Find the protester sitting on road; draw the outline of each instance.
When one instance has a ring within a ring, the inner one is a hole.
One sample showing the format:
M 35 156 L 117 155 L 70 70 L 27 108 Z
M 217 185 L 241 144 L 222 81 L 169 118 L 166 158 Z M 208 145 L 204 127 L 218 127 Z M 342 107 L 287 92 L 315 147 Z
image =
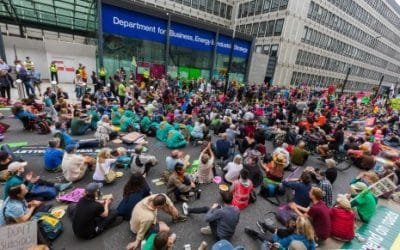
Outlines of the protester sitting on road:
M 205 220 L 209 225 L 200 229 L 201 233 L 207 235 L 212 235 L 216 240 L 220 240 L 224 239 L 229 241 L 234 234 L 237 226 L 239 222 L 240 214 L 240 210 L 236 207 L 231 205 L 232 201 L 232 197 L 229 193 L 225 193 L 222 197 L 224 203 L 223 207 L 216 203 L 213 204 L 211 208 L 205 207 L 190 208 L 187 203 L 183 203 L 183 212 L 185 215 L 194 214 L 206 214 Z
M 230 156 L 231 143 L 228 141 L 227 136 L 224 132 L 223 134 L 221 134 L 219 139 L 215 142 L 215 154 L 218 159 L 222 158 L 223 160 L 227 160 Z
M 176 239 L 176 235 L 175 233 L 167 232 L 161 231 L 163 232 L 154 233 L 150 234 L 146 239 L 145 244 L 142 243 L 142 250 L 146 250 L 161 249 L 169 250 L 173 249 Z M 127 249 L 127 250 L 131 250 L 132 248 L 131 249 Z
M 242 158 L 240 155 L 236 155 L 233 160 L 233 161 L 228 163 L 223 169 L 226 173 L 225 172 L 224 179 L 225 181 L 231 184 L 236 180 L 239 179 L 240 173 L 241 170 L 243 169 Z
M 339 147 L 343 144 L 344 140 L 344 135 L 343 128 L 344 128 L 342 124 L 338 124 L 333 135 L 333 137 L 328 138 L 328 144 L 326 144 L 318 146 L 318 151 L 321 155 L 323 157 L 327 156 L 329 150 L 339 151 Z
M 286 159 L 285 163 L 284 168 L 286 168 L 290 166 L 291 160 L 290 154 L 287 149 L 288 145 L 287 143 L 283 143 L 277 147 L 273 152 L 272 155 L 274 158 L 274 155 L 278 154 L 282 154 L 284 155 Z
M 320 188 L 314 187 L 310 190 L 309 194 L 312 204 L 310 207 L 304 207 L 297 205 L 293 205 L 293 203 L 289 206 L 300 216 L 305 215 L 311 219 L 317 237 L 317 241 L 320 242 L 324 241 L 330 236 L 331 232 L 331 225 L 330 210 L 322 200 L 324 195 L 323 191 Z
M 266 162 L 261 163 L 261 167 L 265 170 L 266 174 L 266 176 L 264 180 L 264 182 L 269 183 L 279 183 L 282 181 L 284 174 L 284 168 L 286 164 L 286 157 L 284 154 L 278 153 L 279 154 L 275 154 L 272 158 L 272 162 L 271 160 L 267 160 L 268 157 L 263 157 L 265 158 L 263 159 L 268 161 Z
M 130 221 L 130 228 L 133 233 L 136 234 L 136 240 L 128 244 L 127 249 L 139 249 L 141 241 L 144 240 L 146 235 L 151 235 L 152 233 L 165 232 L 169 232 L 170 229 L 165 222 L 159 221 L 157 219 L 157 213 L 159 209 L 172 216 L 173 222 L 181 222 L 186 220 L 186 216 L 179 215 L 178 211 L 170 199 L 164 194 L 153 194 L 143 199 L 134 207 Z
M 314 240 L 315 234 L 314 229 L 310 222 L 307 218 L 303 216 L 299 216 L 295 221 L 291 220 L 290 225 L 287 229 L 265 228 L 265 224 L 260 227 L 263 233 L 260 233 L 246 227 L 245 229 L 245 233 L 255 240 L 259 240 L 263 243 L 260 250 L 266 250 L 278 248 L 287 249 L 306 250 L 315 250 L 315 244 Z M 300 245 L 300 247 L 296 247 L 292 248 L 295 242 L 297 246 Z M 272 234 L 265 234 L 265 232 L 269 232 Z
M 192 138 L 196 139 L 197 140 L 202 140 L 204 137 L 205 136 L 207 127 L 206 126 L 203 118 L 199 118 L 199 120 L 195 122 L 195 124 L 191 133 Z
M 333 194 L 332 185 L 328 179 L 326 177 L 326 173 L 318 170 L 316 170 L 315 173 L 317 181 L 318 187 L 322 190 L 324 194 L 323 199 L 324 203 L 329 207 L 332 207 L 333 203 Z
M 282 182 L 283 186 L 294 190 L 294 195 L 293 199 L 291 203 L 295 203 L 295 204 L 303 207 L 307 207 L 310 203 L 309 191 L 311 190 L 311 178 L 310 173 L 304 171 L 301 175 L 299 180 L 297 179 L 289 179 Z
M 336 205 L 330 210 L 331 224 L 331 236 L 336 239 L 343 241 L 352 241 L 355 236 L 355 214 L 351 206 L 350 202 L 345 195 L 338 195 L 336 201 Z
M 172 173 L 175 169 L 175 167 L 176 163 L 180 163 L 185 166 L 185 169 L 189 164 L 189 160 L 190 156 L 189 155 L 185 155 L 182 151 L 178 150 L 172 150 L 171 153 L 171 155 L 166 157 L 166 165 L 167 171 L 171 172 Z
M 44 156 L 44 162 L 45 170 L 49 171 L 50 172 L 58 172 L 62 171 L 61 167 L 62 159 L 63 161 L 64 151 L 58 147 L 60 147 L 60 141 L 58 138 L 54 138 L 49 141 L 49 147 L 45 149 Z
M 11 186 L 8 192 L 9 196 L 5 199 L 0 209 L 1 213 L 0 214 L 0 226 L 3 226 L 18 223 L 26 222 L 30 220 L 35 211 L 43 202 L 36 200 L 32 200 L 28 203 L 25 198 L 29 191 L 27 186 L 22 183 L 15 185 Z
M 338 172 L 337 168 L 336 167 L 337 164 L 335 160 L 333 159 L 327 159 L 326 158 L 325 163 L 327 170 L 326 168 L 325 175 L 326 177 L 330 182 L 333 186 L 333 184 L 337 178 Z
M 177 163 L 175 167 L 175 171 L 169 177 L 167 184 L 167 189 L 166 193 L 171 200 L 175 202 L 176 201 L 180 200 L 184 201 L 188 201 L 188 198 L 193 196 L 195 195 L 194 190 L 196 187 L 195 183 L 192 181 L 189 175 L 185 174 L 185 170 L 183 164 Z
M 143 146 L 141 145 L 137 145 L 134 150 L 134 152 L 132 155 L 132 162 L 130 168 L 131 168 L 131 172 L 134 173 L 138 172 L 145 176 L 146 176 L 152 167 L 157 166 L 158 162 L 157 158 L 153 155 L 147 154 L 143 152 Z
M 368 191 L 368 186 L 363 182 L 359 181 L 351 185 L 350 188 L 351 193 L 350 194 L 352 199 L 351 202 L 351 206 L 357 213 L 357 219 L 360 219 L 363 223 L 368 223 L 374 214 L 375 214 L 377 202 L 377 198 L 374 195 L 369 189 Z
M 122 217 L 118 215 L 116 210 L 109 208 L 114 198 L 101 199 L 100 194 L 100 189 L 102 185 L 99 183 L 91 183 L 86 186 L 85 191 L 85 195 L 79 201 L 76 205 L 76 207 L 71 209 L 72 219 L 72 228 L 75 235 L 80 238 L 85 239 L 91 239 L 99 235 L 106 230 L 107 230 L 118 225 L 123 221 Z
M 74 110 L 74 115 L 72 120 L 71 121 L 71 134 L 74 135 L 83 135 L 90 129 L 95 130 L 95 128 L 93 128 L 90 120 L 92 119 L 88 116 L 86 118 L 82 118 L 82 114 L 80 110 Z
M 211 148 L 211 143 L 209 143 L 207 147 L 202 151 L 199 157 L 200 164 L 196 174 L 196 176 L 198 179 L 199 183 L 211 183 L 214 176 L 213 172 L 215 172 L 215 168 L 214 163 L 215 157 L 213 152 Z
M 258 221 L 257 224 L 261 232 L 261 233 L 247 227 L 245 227 L 244 232 L 252 238 L 256 240 L 260 240 L 262 241 L 266 240 L 271 239 L 271 235 L 270 237 L 269 234 L 277 234 L 277 236 L 281 239 L 285 238 L 295 233 L 296 227 L 296 218 L 292 218 L 287 221 L 285 227 L 283 228 L 278 228 L 274 225 L 270 225 L 262 221 Z
M 100 121 L 98 121 L 96 131 L 94 135 L 96 139 L 98 139 L 100 142 L 101 146 L 105 146 L 107 143 L 109 141 L 113 139 L 117 136 L 117 132 L 114 132 L 109 119 L 108 115 L 103 115 Z
M 97 158 L 96 167 L 93 176 L 93 181 L 98 183 L 107 184 L 108 184 L 105 179 L 106 179 L 106 175 L 110 172 L 108 171 L 113 171 L 113 165 L 116 161 L 116 159 L 112 156 L 110 148 L 102 148 L 98 154 Z
M 118 211 L 118 215 L 122 216 L 126 220 L 130 220 L 133 208 L 144 198 L 151 194 L 150 188 L 147 183 L 144 177 L 140 173 L 132 174 L 127 183 L 125 184 L 123 192 L 123 198 L 119 204 L 117 209 Z
M 1 146 L 0 149 L 0 182 L 6 182 L 10 175 L 7 168 L 10 163 L 16 161 L 21 161 L 21 158 L 16 156 L 8 146 L 6 143 L 5 145 Z
M 61 166 L 63 173 L 64 177 L 67 181 L 74 182 L 81 180 L 84 176 L 88 168 L 92 168 L 95 164 L 95 160 L 91 157 L 87 156 L 83 156 L 76 153 L 77 145 L 69 144 L 66 148 L 62 162 Z
M 13 162 L 8 166 L 8 170 L 10 174 L 9 178 L 6 182 L 3 189 L 3 201 L 8 197 L 10 188 L 17 185 L 24 183 L 27 187 L 29 191 L 28 194 L 27 199 L 31 200 L 32 199 L 47 199 L 47 197 L 44 197 L 30 193 L 31 190 L 34 185 L 39 186 L 46 186 L 53 187 L 57 189 L 57 191 L 63 191 L 69 188 L 72 184 L 71 182 L 63 183 L 53 183 L 42 179 L 38 176 L 33 177 L 33 172 L 31 171 L 24 175 L 25 171 L 25 167 L 27 166 L 28 162 Z
M 232 201 L 232 205 L 237 207 L 241 210 L 245 209 L 248 205 L 250 201 L 250 197 L 251 193 L 253 190 L 253 186 L 252 182 L 249 178 L 249 171 L 243 168 L 240 172 L 240 176 L 238 180 L 236 180 L 232 183 L 231 192 L 233 197 Z
M 291 162 L 296 165 L 303 166 L 306 161 L 307 161 L 309 154 L 310 153 L 303 148 L 305 148 L 305 144 L 304 141 L 300 141 L 294 149 L 291 156 Z

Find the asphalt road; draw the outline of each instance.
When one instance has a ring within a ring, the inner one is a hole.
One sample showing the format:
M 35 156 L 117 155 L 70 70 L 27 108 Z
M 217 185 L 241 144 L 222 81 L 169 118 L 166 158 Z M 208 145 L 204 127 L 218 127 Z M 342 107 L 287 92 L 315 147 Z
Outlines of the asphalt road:
M 125 222 L 117 227 L 111 229 L 103 234 L 92 240 L 81 240 L 75 237 L 72 231 L 71 224 L 66 215 L 63 219 L 65 229 L 61 236 L 54 241 L 54 249 L 91 249 L 95 250 L 108 249 L 124 249 L 128 242 L 134 240 L 134 236 L 129 229 L 129 223 Z M 252 204 L 241 213 L 240 221 L 233 238 L 233 244 L 243 246 L 247 249 L 259 249 L 260 242 L 256 242 L 244 234 L 244 227 L 250 227 L 256 229 L 256 221 L 262 219 L 267 212 L 273 211 L 277 208 L 262 198 L 258 197 L 257 202 Z M 200 234 L 200 228 L 206 225 L 202 215 L 192 215 L 187 222 L 176 224 L 172 224 L 171 218 L 160 212 L 159 219 L 168 223 L 177 235 L 177 239 L 175 249 L 183 249 L 185 244 L 191 244 L 193 249 L 197 249 L 203 239 L 212 245 L 213 241 L 210 236 L 204 236 Z M 29 145 L 36 145 L 45 146 L 52 135 L 40 135 L 34 132 L 30 132 L 24 131 L 20 122 L 14 118 L 10 117 L 10 112 L 3 111 L 5 117 L 2 121 L 11 125 L 3 143 L 12 142 L 27 141 Z M 156 155 L 160 163 L 151 170 L 147 178 L 153 193 L 165 192 L 165 186 L 156 186 L 151 180 L 159 178 L 160 174 L 165 168 L 165 157 L 171 152 L 165 146 L 154 138 L 148 138 L 149 153 Z M 200 200 L 190 202 L 190 206 L 209 206 L 216 202 L 221 202 L 216 183 L 201 186 L 203 192 Z M 27 171 L 32 170 L 43 179 L 53 181 L 57 181 L 56 177 L 61 175 L 58 173 L 48 173 L 44 170 L 43 163 L 43 157 L 24 157 L 28 162 Z M 343 193 L 347 191 L 349 181 L 360 172 L 353 167 L 341 173 L 340 172 L 337 180 L 333 185 L 334 194 Z M 105 186 L 102 191 L 105 194 L 112 193 L 116 199 L 111 207 L 116 207 L 122 196 L 123 187 L 126 182 L 129 175 L 129 171 L 124 169 L 125 175 L 115 183 L 109 186 Z M 182 150 L 191 155 L 192 160 L 198 158 L 200 148 L 189 145 Z M 314 157 L 310 157 L 305 166 L 312 166 L 324 169 L 324 165 L 321 161 Z M 92 176 L 89 174 L 81 181 L 76 183 L 74 187 L 83 187 L 91 181 Z M 331 249 L 338 248 L 341 246 L 336 242 L 330 241 L 320 249 Z M 267 141 L 267 146 L 268 152 L 272 152 L 273 149 L 271 144 Z M 92 131 L 91 133 L 79 138 L 89 138 L 93 136 Z M 177 203 L 177 207 L 181 212 L 181 203 Z M 57 205 L 57 201 L 52 201 L 53 205 Z

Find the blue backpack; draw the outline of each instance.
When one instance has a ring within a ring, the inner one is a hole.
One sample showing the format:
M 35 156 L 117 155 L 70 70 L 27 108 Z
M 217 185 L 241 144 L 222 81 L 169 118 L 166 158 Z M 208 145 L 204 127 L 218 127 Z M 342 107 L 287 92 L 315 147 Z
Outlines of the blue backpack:
M 32 216 L 32 220 L 36 220 L 38 221 L 38 225 L 43 235 L 47 237 L 47 239 L 51 240 L 51 241 L 55 239 L 62 233 L 64 228 L 63 225 L 62 221 L 57 218 L 51 214 L 46 212 L 38 212 Z
M 32 196 L 40 197 L 46 200 L 50 200 L 55 198 L 57 195 L 57 190 L 56 188 L 52 186 L 38 185 L 34 185 L 29 192 Z

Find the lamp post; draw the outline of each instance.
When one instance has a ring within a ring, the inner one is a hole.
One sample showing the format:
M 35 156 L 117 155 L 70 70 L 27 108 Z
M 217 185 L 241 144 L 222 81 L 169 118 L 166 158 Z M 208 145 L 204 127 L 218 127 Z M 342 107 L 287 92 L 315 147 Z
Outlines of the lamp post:
M 351 67 L 349 67 L 347 71 L 346 76 L 343 83 L 341 91 L 341 94 L 342 96 L 345 89 L 346 83 L 347 85 L 349 75 L 351 71 Z

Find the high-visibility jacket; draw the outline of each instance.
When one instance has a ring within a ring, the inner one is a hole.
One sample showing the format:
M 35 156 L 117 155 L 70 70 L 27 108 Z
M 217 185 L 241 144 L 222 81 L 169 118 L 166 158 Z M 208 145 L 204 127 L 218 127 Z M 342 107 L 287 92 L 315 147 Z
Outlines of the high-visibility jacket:
M 99 74 L 100 77 L 102 77 L 106 76 L 106 72 L 107 73 L 105 69 L 100 69 Z
M 57 66 L 55 64 L 51 64 L 50 67 L 50 71 L 53 72 L 57 72 L 58 70 Z

